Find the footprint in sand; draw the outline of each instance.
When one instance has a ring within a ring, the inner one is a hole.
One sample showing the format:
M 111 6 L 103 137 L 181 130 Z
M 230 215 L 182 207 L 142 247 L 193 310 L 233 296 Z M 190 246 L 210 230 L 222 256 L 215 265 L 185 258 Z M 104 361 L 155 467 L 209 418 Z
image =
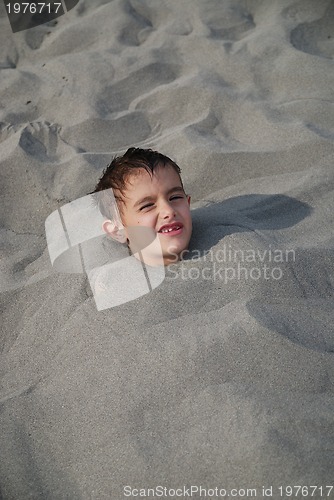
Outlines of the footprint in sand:
M 179 75 L 181 68 L 177 66 L 159 62 L 155 62 L 133 72 L 125 78 L 103 89 L 96 101 L 96 108 L 102 118 L 111 113 L 128 109 L 130 104 L 135 98 L 148 92 L 152 89 L 164 84 L 174 81 Z
M 304 52 L 321 57 L 333 59 L 334 55 L 334 3 L 331 3 L 322 17 L 316 21 L 300 24 L 291 32 L 290 39 L 292 45 L 297 49 Z
M 28 29 L 25 33 L 25 39 L 27 44 L 31 49 L 36 50 L 40 48 L 42 44 L 45 37 L 51 33 L 53 27 L 57 25 L 58 21 L 57 20 L 53 20 L 43 24 L 42 24 L 31 29 Z
M 79 152 L 94 152 L 103 153 L 122 149 L 128 144 L 136 144 L 147 139 L 150 135 L 152 131 L 149 123 L 145 115 L 140 112 L 132 112 L 113 120 L 105 120 L 97 118 L 87 120 L 77 125 L 65 129 L 62 133 L 62 139 L 69 144 Z
M 125 45 L 133 46 L 137 46 L 144 42 L 153 29 L 153 25 L 150 16 L 150 12 L 146 9 L 144 4 L 137 2 L 139 1 L 130 0 L 129 2 L 125 2 L 124 5 L 125 11 L 129 19 L 128 23 L 126 25 L 121 31 L 120 35 L 118 36 L 118 40 Z
M 230 0 L 225 1 L 224 9 L 220 9 L 219 2 L 216 0 L 210 0 L 202 4 L 200 15 L 203 24 L 209 28 L 212 38 L 217 39 L 222 39 L 228 41 L 237 41 L 245 37 L 248 32 L 256 27 L 252 14 L 248 10 Z
M 54 161 L 58 158 L 59 154 L 58 148 L 60 127 L 56 124 L 51 124 L 48 122 L 32 122 L 23 129 L 19 142 L 20 147 L 28 154 L 31 156 L 37 157 L 39 161 L 47 162 Z

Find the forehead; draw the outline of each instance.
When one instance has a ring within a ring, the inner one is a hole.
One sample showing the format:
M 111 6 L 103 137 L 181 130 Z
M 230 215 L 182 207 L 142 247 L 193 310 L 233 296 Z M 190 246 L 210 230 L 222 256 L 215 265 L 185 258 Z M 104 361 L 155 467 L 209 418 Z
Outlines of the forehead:
M 178 186 L 182 187 L 182 183 L 179 175 L 171 165 L 164 166 L 159 166 L 154 170 L 153 174 L 148 173 L 145 169 L 139 169 L 134 173 L 129 175 L 126 181 L 126 186 L 124 190 L 124 194 L 126 198 L 136 198 L 142 195 L 144 192 L 148 194 L 155 194 L 167 191 L 172 188 Z

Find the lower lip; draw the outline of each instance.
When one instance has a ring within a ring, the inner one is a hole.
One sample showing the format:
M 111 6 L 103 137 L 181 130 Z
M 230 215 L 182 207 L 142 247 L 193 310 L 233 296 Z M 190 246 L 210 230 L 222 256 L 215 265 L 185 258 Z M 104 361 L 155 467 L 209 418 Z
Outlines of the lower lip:
M 164 235 L 169 236 L 174 236 L 178 235 L 182 233 L 182 229 L 184 228 L 178 228 L 180 229 L 171 230 L 173 231 L 164 232 L 160 232 L 158 233 Z

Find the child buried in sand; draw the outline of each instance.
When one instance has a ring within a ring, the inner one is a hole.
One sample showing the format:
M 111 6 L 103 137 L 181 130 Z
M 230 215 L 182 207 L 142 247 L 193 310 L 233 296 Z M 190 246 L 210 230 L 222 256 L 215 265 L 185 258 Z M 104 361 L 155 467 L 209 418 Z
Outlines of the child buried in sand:
M 148 149 L 130 148 L 123 156 L 114 158 L 103 174 L 93 193 L 98 193 L 98 203 L 100 211 L 106 219 L 103 223 L 103 229 L 105 233 L 121 243 L 127 243 L 130 252 L 138 259 L 151 266 L 162 265 L 166 266 L 181 259 L 183 251 L 187 250 L 192 231 L 192 223 L 190 209 L 190 196 L 186 195 L 183 186 L 178 165 L 169 158 L 155 151 Z M 113 202 L 113 195 L 117 206 Z

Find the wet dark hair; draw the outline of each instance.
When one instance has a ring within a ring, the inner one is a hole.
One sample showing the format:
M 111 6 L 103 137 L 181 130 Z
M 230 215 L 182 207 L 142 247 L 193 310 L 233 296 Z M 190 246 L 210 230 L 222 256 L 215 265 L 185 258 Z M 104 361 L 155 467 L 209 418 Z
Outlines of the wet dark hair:
M 98 207 L 103 216 L 108 218 L 112 218 L 112 214 L 110 210 L 111 200 L 110 188 L 112 188 L 119 210 L 122 211 L 122 204 L 124 204 L 124 199 L 115 192 L 115 190 L 123 195 L 126 188 L 126 184 L 130 175 L 137 175 L 140 169 L 144 169 L 152 176 L 155 169 L 159 166 L 165 167 L 170 166 L 174 168 L 180 178 L 181 186 L 183 187 L 182 179 L 180 175 L 181 171 L 180 167 L 172 160 L 168 157 L 156 151 L 149 149 L 142 149 L 133 147 L 128 149 L 123 156 L 114 157 L 110 164 L 105 170 L 94 190 L 91 194 L 98 193 L 97 200 Z

